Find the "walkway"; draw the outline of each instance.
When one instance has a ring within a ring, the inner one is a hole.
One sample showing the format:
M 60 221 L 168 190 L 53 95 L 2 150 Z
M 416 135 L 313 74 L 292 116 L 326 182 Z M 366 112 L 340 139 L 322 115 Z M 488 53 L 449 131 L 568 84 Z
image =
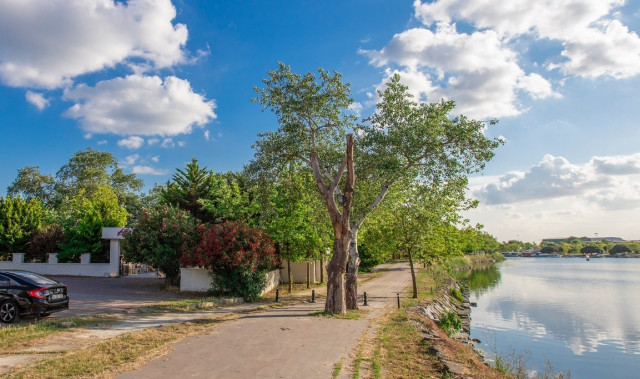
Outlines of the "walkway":
M 368 311 L 357 320 L 348 320 L 313 316 L 309 314 L 324 310 L 324 298 L 315 303 L 305 303 L 255 314 L 248 314 L 219 325 L 210 334 L 189 338 L 175 344 L 171 352 L 150 362 L 139 370 L 122 374 L 118 378 L 181 377 L 226 378 L 331 378 L 335 364 L 342 362 L 342 377 L 347 377 L 347 372 L 353 360 L 352 353 L 364 335 L 370 323 L 396 305 L 397 299 L 396 294 L 406 289 L 410 282 L 409 268 L 405 262 L 384 266 L 382 275 L 359 286 L 359 294 L 367 292 L 369 306 L 360 308 Z

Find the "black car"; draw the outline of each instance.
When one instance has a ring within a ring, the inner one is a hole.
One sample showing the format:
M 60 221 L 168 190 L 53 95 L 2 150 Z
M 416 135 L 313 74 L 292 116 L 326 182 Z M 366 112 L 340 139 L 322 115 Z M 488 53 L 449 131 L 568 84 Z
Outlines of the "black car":
M 19 270 L 0 270 L 0 321 L 4 323 L 11 323 L 16 321 L 19 316 L 27 315 L 40 316 L 47 316 L 54 312 L 62 311 L 68 309 L 69 303 L 69 299 L 67 293 L 67 287 L 63 284 L 54 280 L 32 272 Z

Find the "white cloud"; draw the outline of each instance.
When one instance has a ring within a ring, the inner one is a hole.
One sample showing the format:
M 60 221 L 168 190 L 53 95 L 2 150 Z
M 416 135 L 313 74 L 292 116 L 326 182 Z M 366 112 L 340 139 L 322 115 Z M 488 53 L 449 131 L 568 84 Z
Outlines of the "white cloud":
M 473 223 L 482 223 L 487 231 L 503 241 L 519 238 L 525 241 L 538 241 L 543 238 L 593 235 L 596 231 L 602 236 L 616 236 L 629 239 L 640 238 L 635 220 L 640 206 L 640 154 L 622 156 L 594 157 L 584 164 L 574 164 L 561 157 L 545 156 L 543 160 L 525 172 L 513 172 L 501 176 L 487 177 L 470 177 L 470 196 L 480 198 L 479 208 L 465 212 L 464 216 L 469 218 Z
M 500 0 L 438 0 L 426 2 L 414 0 L 415 16 L 424 26 L 397 33 L 386 46 L 379 50 L 360 51 L 369 57 L 371 64 L 385 68 L 386 75 L 395 72 L 400 73 L 404 81 L 419 99 L 432 102 L 444 98 L 456 100 L 458 112 L 476 118 L 515 116 L 527 110 L 521 104 L 520 96 L 526 94 L 535 100 L 558 96 L 550 80 L 542 75 L 551 75 L 547 70 L 559 69 L 562 75 L 575 75 L 593 78 L 604 76 L 623 78 L 640 74 L 640 38 L 617 18 L 616 9 L 624 4 L 625 0 L 574 0 L 568 1 L 546 0 L 537 1 L 523 0 L 504 1 Z M 561 54 L 527 56 L 534 71 L 524 68 L 522 61 L 529 45 L 551 42 L 562 49 Z M 467 33 L 457 32 L 456 23 L 463 25 Z M 561 85 L 563 77 L 556 83 Z
M 520 36 L 527 35 L 541 40 L 546 39 L 562 42 L 564 49 L 562 55 L 567 60 L 560 60 L 550 67 L 560 67 L 565 73 L 589 77 L 608 76 L 621 78 L 640 74 L 640 38 L 617 19 L 619 13 L 615 10 L 625 4 L 625 0 L 576 0 L 568 1 L 546 0 L 537 1 L 523 0 L 513 0 L 506 2 L 499 0 L 480 0 L 476 1 L 454 0 L 438 0 L 427 4 L 417 0 L 414 3 L 416 15 L 425 25 L 463 21 L 469 23 L 482 30 L 493 30 L 506 41 L 514 40 Z
M 132 171 L 134 174 L 149 175 L 159 176 L 167 174 L 167 170 L 161 170 L 148 166 L 137 165 L 132 168 Z
M 191 133 L 193 126 L 201 126 L 216 118 L 214 101 L 205 99 L 202 95 L 194 93 L 188 81 L 172 76 L 167 77 L 163 80 L 156 76 L 147 76 L 132 75 L 99 82 L 94 88 L 82 84 L 64 91 L 64 99 L 77 102 L 65 112 L 65 116 L 80 120 L 83 130 L 94 133 L 109 133 L 119 135 L 171 136 Z
M 564 158 L 546 155 L 541 162 L 531 168 L 526 172 L 513 172 L 502 176 L 497 179 L 474 190 L 473 195 L 488 206 L 539 202 L 551 199 L 571 199 L 566 202 L 573 204 L 580 203 L 598 207 L 599 209 L 640 208 L 640 154 L 624 156 L 600 157 L 593 157 L 588 163 L 580 165 L 571 163 Z
M 151 157 L 151 160 L 156 163 L 158 163 L 160 159 L 160 157 L 158 156 L 155 156 Z
M 136 136 L 130 136 L 130 137 L 123 139 L 119 140 L 117 143 L 118 146 L 127 148 L 133 150 L 138 149 L 144 145 L 144 139 L 140 137 Z
M 204 137 L 206 141 L 207 139 L 207 142 L 210 138 L 210 134 L 209 130 L 205 130 L 204 133 Z
M 361 51 L 370 58 L 370 62 L 378 67 L 400 66 L 399 70 L 387 70 L 387 76 L 381 85 L 388 80 L 389 75 L 399 72 L 405 83 L 419 100 L 435 102 L 443 98 L 456 100 L 456 111 L 475 118 L 480 118 L 514 116 L 522 112 L 517 100 L 518 93 L 522 91 L 536 98 L 543 98 L 555 95 L 549 82 L 538 74 L 526 74 L 518 65 L 516 52 L 505 46 L 497 33 L 489 30 L 466 34 L 458 33 L 454 25 L 440 24 L 435 32 L 424 28 L 414 28 L 398 34 L 380 51 Z
M 175 147 L 175 143 L 172 138 L 166 138 L 162 141 L 161 146 L 161 147 L 166 148 L 171 148 Z
M 603 29 L 586 29 L 584 33 L 564 43 L 565 50 L 561 54 L 568 58 L 567 62 L 558 65 L 564 72 L 592 78 L 603 76 L 610 76 L 617 79 L 624 78 L 640 74 L 640 39 L 637 34 L 632 32 L 618 21 L 614 21 L 603 23 Z
M 25 97 L 27 101 L 35 106 L 40 110 L 44 110 L 46 108 L 50 105 L 50 101 L 43 94 L 35 92 L 29 91 L 27 91 Z
M 20 1 L 0 1 L 0 64 L 0 80 L 9 86 L 23 87 L 56 88 L 71 84 L 72 80 L 77 76 L 122 64 L 130 65 L 137 73 L 149 69 L 170 67 L 187 60 L 183 48 L 187 41 L 188 33 L 186 26 L 181 24 L 172 24 L 176 11 L 170 0 L 141 0 L 125 2 L 109 0 L 20 0 Z
M 138 154 L 134 154 L 126 157 L 125 160 L 121 163 L 125 166 L 130 166 L 136 163 L 140 157 L 139 156 Z
M 108 141 L 106 140 L 101 140 L 97 142 L 97 145 L 103 145 L 108 144 Z

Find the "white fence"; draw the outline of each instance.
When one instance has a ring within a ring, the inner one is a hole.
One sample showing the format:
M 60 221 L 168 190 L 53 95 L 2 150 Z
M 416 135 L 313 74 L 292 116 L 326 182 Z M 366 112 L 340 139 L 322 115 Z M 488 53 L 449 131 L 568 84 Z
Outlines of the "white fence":
M 13 261 L 0 261 L 0 269 L 26 270 L 45 275 L 61 275 L 78 276 L 101 277 L 116 277 L 120 275 L 120 240 L 123 239 L 122 234 L 123 228 L 103 228 L 102 239 L 110 239 L 110 258 L 109 263 L 91 263 L 91 253 L 81 254 L 81 263 L 58 263 L 57 257 L 57 253 L 53 253 L 49 254 L 48 263 L 34 263 L 24 262 L 25 253 L 13 253 Z

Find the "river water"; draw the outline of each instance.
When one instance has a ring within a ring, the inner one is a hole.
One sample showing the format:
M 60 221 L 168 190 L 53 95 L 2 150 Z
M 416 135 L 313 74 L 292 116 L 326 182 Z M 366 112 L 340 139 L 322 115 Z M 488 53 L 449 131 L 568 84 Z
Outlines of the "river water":
M 497 353 L 502 356 L 528 357 L 526 367 L 541 373 L 545 371 L 545 362 L 551 363 L 556 371 L 570 372 L 572 378 L 586 379 L 593 378 L 640 378 L 640 259 L 592 258 L 589 262 L 582 258 L 509 258 L 504 262 L 492 267 L 474 271 L 467 278 L 471 291 L 470 301 L 477 303 L 477 307 L 472 309 L 471 337 L 482 340 L 478 347 L 490 355 Z

